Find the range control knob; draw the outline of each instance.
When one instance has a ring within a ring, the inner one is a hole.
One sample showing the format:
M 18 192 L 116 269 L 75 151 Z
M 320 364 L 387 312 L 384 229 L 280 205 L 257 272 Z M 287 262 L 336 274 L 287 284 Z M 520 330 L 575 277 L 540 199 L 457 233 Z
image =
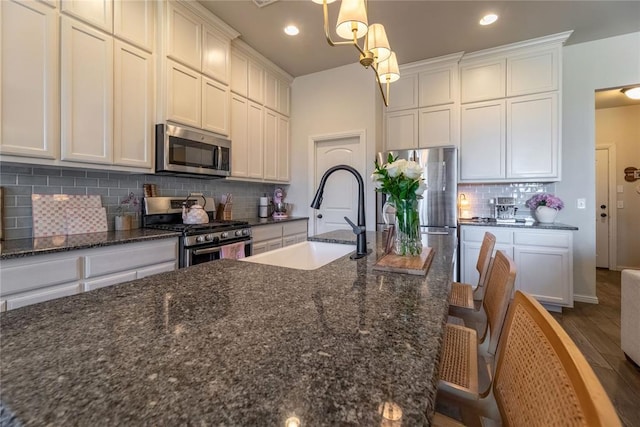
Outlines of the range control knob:
M 205 236 L 205 240 L 208 241 L 214 240 L 213 239 L 213 235 L 211 234 L 209 234 Z
M 228 232 L 222 232 L 220 237 L 223 238 L 223 239 L 228 237 Z
M 242 236 L 242 230 L 238 230 L 236 231 L 235 232 L 235 236 Z
M 246 236 L 250 234 L 250 231 L 247 229 L 243 229 L 242 231 L 242 235 L 245 236 Z
M 196 242 L 199 243 L 200 243 L 204 242 L 205 238 L 204 236 L 197 236 L 196 238 Z

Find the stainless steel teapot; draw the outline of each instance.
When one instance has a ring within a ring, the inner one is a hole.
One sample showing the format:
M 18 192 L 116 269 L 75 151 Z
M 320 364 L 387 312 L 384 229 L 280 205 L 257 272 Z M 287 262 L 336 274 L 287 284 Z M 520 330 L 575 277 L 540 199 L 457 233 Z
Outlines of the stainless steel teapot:
M 206 199 L 202 193 L 189 193 L 182 205 L 182 218 L 184 224 L 204 224 L 209 222 L 209 217 L 207 213 L 204 208 L 206 205 Z M 197 196 L 202 197 L 204 202 L 202 206 L 196 203 L 187 208 L 187 201 L 193 196 Z

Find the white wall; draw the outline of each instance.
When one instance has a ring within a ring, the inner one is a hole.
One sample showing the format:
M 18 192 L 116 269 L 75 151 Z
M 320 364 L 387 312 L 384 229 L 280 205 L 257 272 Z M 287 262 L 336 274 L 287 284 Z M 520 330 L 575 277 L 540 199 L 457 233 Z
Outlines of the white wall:
M 358 62 L 350 65 L 304 76 L 295 79 L 292 86 L 291 146 L 292 150 L 291 165 L 291 182 L 287 196 L 288 201 L 294 204 L 293 215 L 310 216 L 310 227 L 313 220 L 312 216 L 314 211 L 309 207 L 315 188 L 311 190 L 310 174 L 313 170 L 313 165 L 308 164 L 309 151 L 313 149 L 308 137 L 326 134 L 364 130 L 366 139 L 366 157 L 363 163 L 367 165 L 366 176 L 362 176 L 365 182 L 366 224 L 369 230 L 375 230 L 375 198 L 369 177 L 373 171 L 376 149 L 376 141 L 379 141 L 381 113 L 374 75 L 371 70 L 364 69 Z
M 640 268 L 640 180 L 633 182 L 625 181 L 623 172 L 626 167 L 633 167 L 640 168 L 640 105 L 602 109 L 596 111 L 596 145 L 603 145 L 614 144 L 616 151 L 616 169 L 615 174 L 617 186 L 622 186 L 623 193 L 616 193 L 616 200 L 624 202 L 624 208 L 618 209 L 614 206 L 610 206 L 610 211 L 616 208 L 617 214 L 617 261 L 617 268 Z M 640 84 L 640 75 L 636 82 Z
M 596 302 L 595 283 L 595 117 L 594 97 L 596 89 L 617 87 L 640 82 L 640 32 L 568 46 L 563 49 L 563 138 L 562 181 L 556 185 L 557 194 L 566 202 L 563 221 L 581 228 L 574 235 L 574 296 L 577 301 Z M 581 210 L 576 209 L 576 198 L 587 198 L 587 209 Z

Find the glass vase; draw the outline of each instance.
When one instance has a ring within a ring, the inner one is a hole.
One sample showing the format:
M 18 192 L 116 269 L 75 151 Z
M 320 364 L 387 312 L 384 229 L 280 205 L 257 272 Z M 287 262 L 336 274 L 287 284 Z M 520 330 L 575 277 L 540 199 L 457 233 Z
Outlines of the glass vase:
M 416 199 L 406 199 L 404 200 L 397 200 L 393 202 L 396 210 L 395 214 L 396 218 L 396 237 L 394 245 L 395 253 L 402 256 L 413 256 L 420 255 L 422 250 L 422 246 L 420 230 L 420 224 L 418 212 L 418 203 Z

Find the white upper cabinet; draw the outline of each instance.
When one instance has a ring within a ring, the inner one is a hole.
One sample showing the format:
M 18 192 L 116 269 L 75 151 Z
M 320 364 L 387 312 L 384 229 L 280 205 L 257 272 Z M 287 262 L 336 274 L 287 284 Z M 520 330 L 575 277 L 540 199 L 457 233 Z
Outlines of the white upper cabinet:
M 245 178 L 249 176 L 248 169 L 248 158 L 249 154 L 248 137 L 248 101 L 245 97 L 232 93 L 231 96 L 231 130 L 232 154 L 231 175 L 235 177 Z
M 404 74 L 401 70 L 401 75 L 400 79 L 390 85 L 390 92 L 388 100 L 389 105 L 385 111 L 393 111 L 404 110 L 418 107 L 418 74 L 415 73 L 411 74 L 410 73 Z
M 419 109 L 419 119 L 418 148 L 424 148 L 452 145 L 458 145 L 458 131 L 457 106 L 447 105 Z
M 22 1 L 0 1 L 0 32 L 1 47 L 0 74 L 1 78 L 0 93 L 1 98 L 0 115 L 0 153 L 51 159 L 56 158 L 59 145 L 58 44 L 58 22 L 56 10 L 42 3 Z
M 248 67 L 249 61 L 248 57 L 234 49 L 231 50 L 231 89 L 233 92 L 246 97 L 248 93 Z
M 152 52 L 154 47 L 155 25 L 155 1 L 133 1 L 119 0 L 114 2 L 114 35 L 123 40 L 149 52 Z
M 151 168 L 154 138 L 154 108 L 155 104 L 154 89 L 154 69 L 153 56 L 149 53 L 120 41 L 116 40 L 114 44 L 114 132 L 113 136 L 114 164 L 134 167 Z
M 248 152 L 248 177 L 252 178 L 263 179 L 264 153 L 263 147 L 264 135 L 264 121 L 263 106 L 250 100 L 248 103 L 248 120 L 247 124 L 248 134 L 247 140 Z
M 224 84 L 229 84 L 230 55 L 230 42 L 229 38 L 221 34 L 210 25 L 203 25 L 202 60 L 202 73 Z
M 386 118 L 386 150 L 391 150 L 410 149 L 418 147 L 418 109 L 411 109 L 387 113 Z
M 73 16 L 89 24 L 109 33 L 113 33 L 113 0 L 61 0 L 61 10 L 65 13 Z
M 206 77 L 202 75 L 202 121 L 201 125 L 202 129 L 208 130 L 223 135 L 228 136 L 230 132 L 229 97 L 230 94 L 228 86 Z
M 113 159 L 112 141 L 113 121 L 113 40 L 111 36 L 67 17 L 61 17 L 61 159 L 93 163 L 112 163 Z
M 167 108 L 166 115 L 167 119 L 198 128 L 201 128 L 202 78 L 201 74 L 193 70 L 168 59 L 167 64 Z
M 258 103 L 264 103 L 264 68 L 260 64 L 253 60 L 249 60 L 248 69 L 248 83 L 247 81 L 248 98 Z
M 506 172 L 508 178 L 554 178 L 559 176 L 559 130 L 558 93 L 545 93 L 537 95 L 532 95 L 507 99 L 506 103 L 507 115 L 507 168 Z
M 460 164 L 460 177 L 462 181 L 500 180 L 505 178 L 505 160 L 506 156 L 505 133 L 505 100 L 496 100 L 470 104 L 466 104 L 461 107 Z
M 458 80 L 458 70 L 457 63 L 444 68 L 425 71 L 419 74 L 419 107 L 427 107 L 453 103 L 457 102 Z
M 561 46 L 554 46 L 552 47 L 533 51 L 507 57 L 507 73 L 506 96 L 515 96 L 559 90 L 559 81 Z
M 274 110 L 278 110 L 279 83 L 277 77 L 271 73 L 267 71 L 264 76 L 264 85 L 265 89 L 264 100 L 264 106 Z
M 175 60 L 198 71 L 201 71 L 202 39 L 202 24 L 199 18 L 185 7 L 174 1 L 167 1 L 167 10 L 166 55 L 170 58 Z
M 289 135 L 290 131 L 290 122 L 288 117 L 279 114 L 278 119 L 278 125 L 277 166 L 277 175 L 276 179 L 279 181 L 288 182 L 290 179 L 290 139 Z
M 277 162 L 278 154 L 277 150 L 278 146 L 278 113 L 266 108 L 264 112 L 264 180 L 277 180 Z
M 506 68 L 506 60 L 503 58 L 491 58 L 493 59 L 473 60 L 467 61 L 463 60 L 460 65 L 461 101 L 463 103 L 473 102 L 493 99 L 504 98 L 505 94 Z

